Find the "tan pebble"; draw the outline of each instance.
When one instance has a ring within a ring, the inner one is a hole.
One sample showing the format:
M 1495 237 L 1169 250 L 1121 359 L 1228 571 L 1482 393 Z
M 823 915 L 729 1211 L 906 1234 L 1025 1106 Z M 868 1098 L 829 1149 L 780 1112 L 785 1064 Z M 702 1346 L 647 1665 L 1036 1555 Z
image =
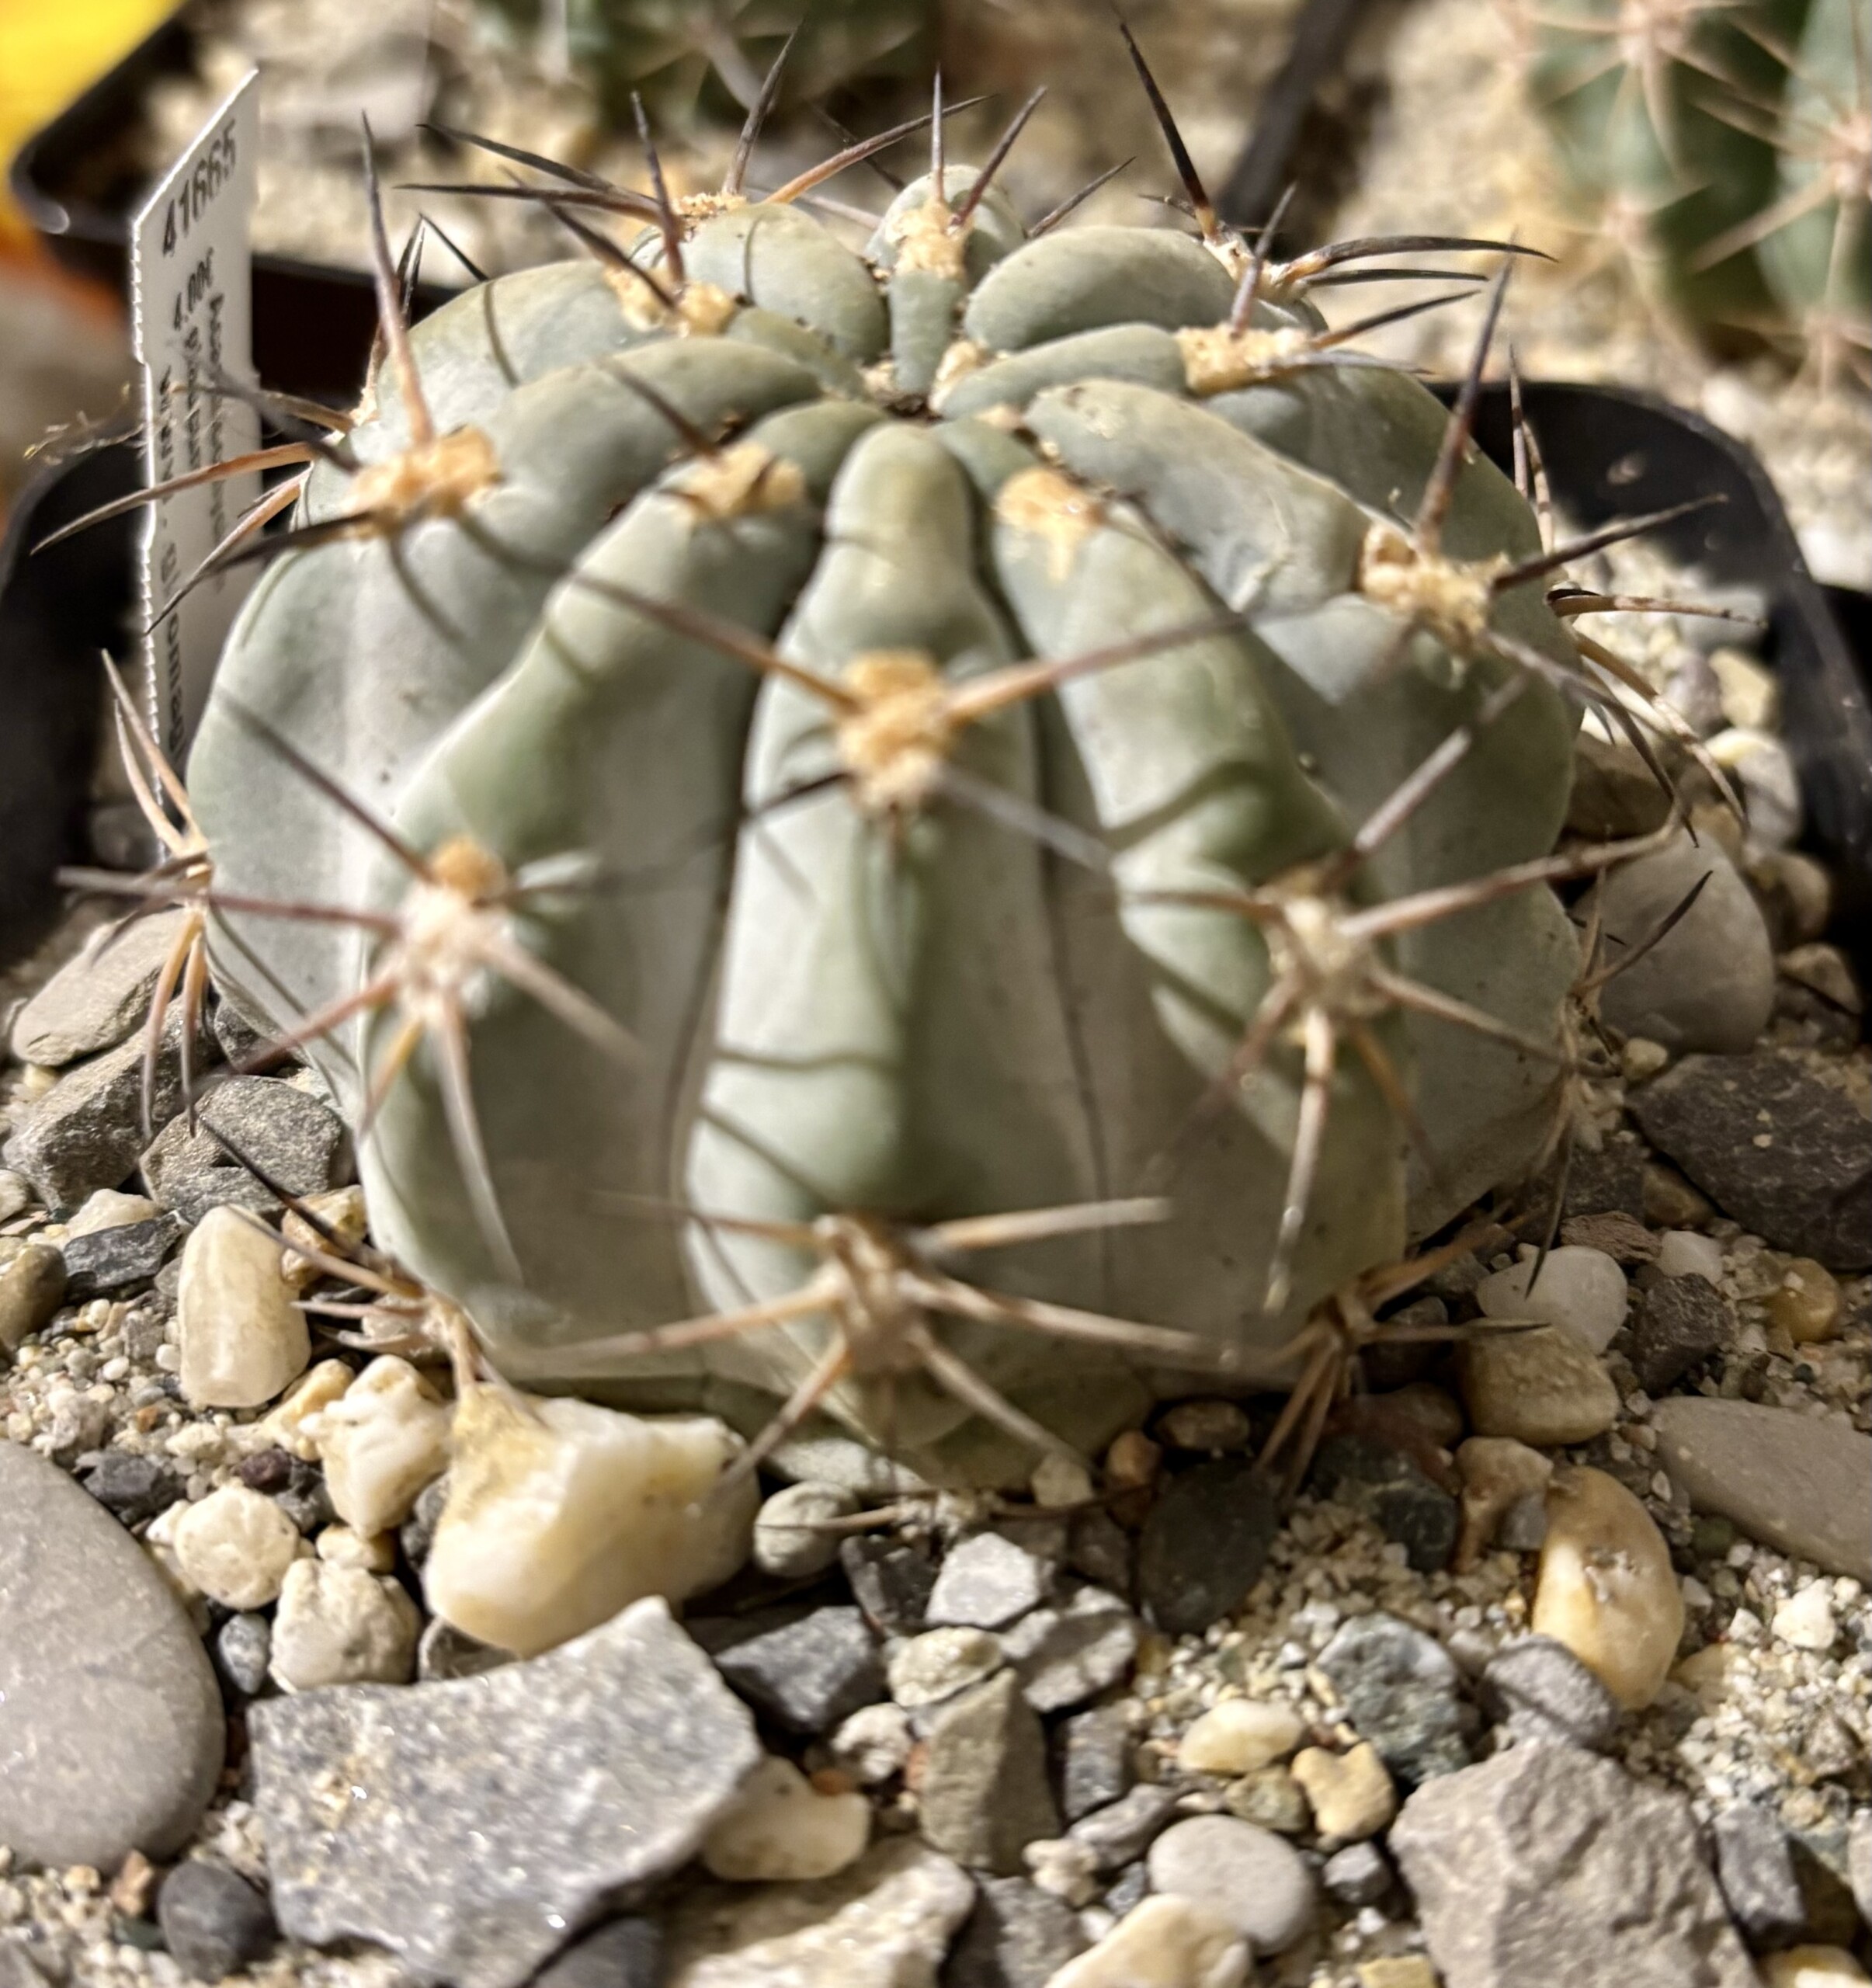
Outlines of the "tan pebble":
M 1287 1837 L 1304 1834 L 1311 1825 L 1311 1812 L 1303 1790 L 1287 1765 L 1271 1764 L 1249 1773 L 1229 1785 L 1224 1795 L 1224 1806 L 1230 1814 Z
M 448 1495 L 422 1573 L 430 1609 L 479 1641 L 530 1656 L 596 1625 L 632 1601 L 654 1594 L 678 1601 L 728 1580 L 748 1558 L 759 1489 L 751 1473 L 728 1493 L 716 1487 L 742 1444 L 724 1423 L 709 1416 L 637 1417 L 574 1399 L 538 1399 L 482 1385 L 467 1391 L 456 1408 Z
M 371 1361 L 339 1398 L 302 1426 L 302 1433 L 317 1446 L 334 1508 L 341 1519 L 357 1532 L 370 1536 L 400 1524 L 408 1517 L 419 1494 L 447 1467 L 450 1414 L 410 1362 L 393 1354 Z
M 1620 1072 L 1628 1083 L 1641 1083 L 1658 1075 L 1669 1065 L 1671 1053 L 1664 1045 L 1643 1036 L 1633 1036 L 1623 1044 L 1620 1054 Z
M 1513 1437 L 1472 1436 L 1456 1451 L 1456 1465 L 1462 1479 L 1461 1528 L 1454 1560 L 1458 1573 L 1470 1571 L 1491 1545 L 1506 1514 L 1523 1497 L 1544 1495 L 1554 1468 L 1551 1459 Z
M 1223 1701 L 1193 1722 L 1177 1745 L 1178 1764 L 1193 1771 L 1238 1777 L 1287 1757 L 1300 1745 L 1306 1733 L 1305 1722 L 1290 1707 L 1238 1698 Z
M 1513 1437 L 1530 1444 L 1553 1446 L 1589 1441 L 1611 1428 L 1620 1409 L 1617 1392 L 1596 1354 L 1569 1331 L 1551 1327 L 1525 1332 L 1504 1331 L 1467 1342 L 1458 1350 L 1462 1395 L 1472 1426 L 1478 1434 Z
M 127 1226 L 155 1218 L 159 1211 L 155 1203 L 144 1196 L 102 1188 L 92 1193 L 69 1221 L 65 1229 L 68 1239 L 100 1232 L 116 1227 Z
M 1643 1208 L 1647 1220 L 1661 1229 L 1697 1229 L 1711 1218 L 1715 1212 L 1713 1204 L 1676 1169 L 1661 1162 L 1647 1161 L 1643 1171 Z
M 189 1236 L 182 1250 L 176 1307 L 181 1386 L 185 1397 L 196 1407 L 254 1407 L 273 1400 L 307 1367 L 311 1344 L 306 1319 L 296 1309 L 280 1270 L 281 1248 L 272 1232 L 245 1213 L 224 1205 L 211 1208 Z
M 396 1557 L 395 1534 L 387 1531 L 366 1536 L 342 1524 L 323 1527 L 314 1543 L 318 1557 L 328 1564 L 356 1567 L 376 1573 L 388 1573 L 394 1569 Z
M 1245 1413 L 1236 1402 L 1219 1399 L 1197 1399 L 1178 1403 L 1163 1413 L 1156 1426 L 1165 1442 L 1186 1451 L 1223 1453 L 1245 1448 L 1250 1439 L 1250 1426 Z
M 1106 1477 L 1111 1486 L 1118 1489 L 1143 1488 L 1154 1482 L 1160 1468 L 1162 1453 L 1159 1447 L 1141 1430 L 1125 1430 L 1109 1445 L 1103 1461 Z
M 306 1425 L 346 1392 L 355 1378 L 354 1369 L 340 1359 L 327 1359 L 311 1368 L 286 1393 L 269 1414 L 252 1426 L 251 1441 L 253 1448 L 280 1448 L 306 1461 L 318 1460 L 318 1446 Z
M 1374 1407 L 1382 1411 L 1388 1423 L 1394 1419 L 1436 1448 L 1453 1449 L 1462 1437 L 1466 1425 L 1461 1406 L 1445 1389 L 1428 1382 L 1414 1382 L 1371 1399 Z
M 1836 1946 L 1804 1945 L 1761 1957 L 1759 1964 L 1763 1988 L 1849 1988 L 1867 1983 L 1869 1978 L 1850 1953 Z
M 1713 1713 L 1727 1703 L 1731 1692 L 1735 1657 L 1733 1645 L 1713 1642 L 1680 1661 L 1670 1673 L 1673 1680 L 1693 1693 L 1704 1713 Z
M 1811 1259 L 1796 1258 L 1787 1263 L 1780 1287 L 1767 1299 L 1770 1319 L 1797 1345 L 1824 1342 L 1835 1336 L 1842 1309 L 1842 1293 L 1837 1281 L 1825 1267 Z
M 1360 1964 L 1355 1973 L 1360 1988 L 1438 1988 L 1438 1978 L 1430 1962 L 1420 1955 L 1381 1958 Z
M 339 1242 L 354 1248 L 364 1239 L 368 1226 L 362 1187 L 350 1186 L 307 1197 L 301 1204 Z M 282 1221 L 281 1232 L 283 1242 L 317 1251 L 328 1257 L 343 1253 L 334 1250 L 332 1238 L 324 1236 L 297 1211 L 289 1211 Z M 317 1264 L 289 1246 L 283 1256 L 282 1273 L 296 1293 L 304 1291 L 325 1274 Z
M 1047 1509 L 1060 1509 L 1088 1503 L 1096 1496 L 1096 1486 L 1085 1465 L 1065 1456 L 1049 1454 L 1036 1466 L 1030 1481 L 1030 1489 L 1036 1503 Z
M 300 1532 L 275 1501 L 241 1484 L 231 1484 L 185 1507 L 171 1524 L 168 1541 L 184 1575 L 197 1590 L 212 1600 L 240 1611 L 258 1608 L 276 1600 L 300 1547 Z
M 1228 1920 L 1197 1901 L 1176 1896 L 1155 1896 L 1145 1898 L 1096 1945 L 1054 1972 L 1046 1988 L 1238 1988 L 1248 1979 L 1252 1962 L 1249 1948 Z
M 113 1877 L 106 1895 L 114 1910 L 132 1919 L 143 1917 L 153 1897 L 158 1868 L 141 1851 L 132 1849 Z
M 308 1557 L 295 1560 L 287 1569 L 273 1627 L 269 1670 L 275 1680 L 289 1692 L 354 1683 L 407 1683 L 413 1670 L 422 1618 L 409 1597 L 395 1580 Z
M 711 1875 L 728 1882 L 809 1881 L 828 1877 L 854 1863 L 869 1841 L 872 1812 L 867 1798 L 858 1792 L 820 1793 L 790 1760 L 769 1755 L 756 1764 L 728 1809 L 717 1819 L 703 1841 L 701 1859 Z
M 1744 651 L 1728 647 L 1720 647 L 1710 652 L 1709 661 L 1719 686 L 1721 710 L 1731 726 L 1771 732 L 1776 728 L 1780 707 L 1780 686 L 1773 673 Z
M 1614 1478 L 1591 1468 L 1565 1468 L 1557 1471 L 1547 1499 L 1547 1531 L 1540 1562 L 1532 1621 L 1534 1632 L 1554 1636 L 1575 1652 L 1627 1710 L 1642 1709 L 1655 1701 L 1674 1662 L 1684 1625 L 1683 1601 L 1667 1545 L 1642 1504 Z
M 1398 1805 L 1394 1786 L 1383 1761 L 1372 1745 L 1362 1742 L 1342 1755 L 1320 1748 L 1306 1748 L 1294 1757 L 1290 1771 L 1309 1799 L 1323 1848 L 1330 1849 L 1367 1839 L 1386 1828 L 1395 1816 Z

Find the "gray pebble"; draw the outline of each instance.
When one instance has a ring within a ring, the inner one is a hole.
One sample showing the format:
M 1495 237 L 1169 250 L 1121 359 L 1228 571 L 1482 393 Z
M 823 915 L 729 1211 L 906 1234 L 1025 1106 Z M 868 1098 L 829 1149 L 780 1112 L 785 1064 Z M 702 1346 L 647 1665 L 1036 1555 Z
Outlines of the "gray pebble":
M 1469 1759 L 1458 1696 L 1458 1675 L 1452 1660 L 1434 1639 L 1394 1616 L 1378 1612 L 1353 1618 L 1339 1629 L 1316 1659 L 1318 1667 L 1332 1684 L 1357 1733 L 1372 1744 L 1404 1787 L 1465 1767 Z
M 1045 1739 L 1037 1716 L 1023 1699 L 1017 1676 L 1005 1671 L 941 1705 L 929 1720 L 919 1798 L 920 1826 L 925 1841 L 966 1868 L 1008 1876 L 1021 1872 L 1021 1851 L 1029 1842 L 1055 1837 L 1060 1823 L 1048 1781 Z
M 412 1566 L 419 1569 L 428 1557 L 437 1524 L 448 1497 L 449 1480 L 447 1473 L 429 1484 L 418 1496 L 410 1517 L 399 1530 L 398 1540 L 401 1551 Z
M 1749 888 L 1722 850 L 1707 836 L 1698 845 L 1683 834 L 1662 850 L 1635 859 L 1608 872 L 1603 885 L 1602 911 L 1608 960 L 1644 945 L 1702 878 L 1709 879 L 1694 903 L 1662 938 L 1606 984 L 1600 999 L 1605 1021 L 1625 1035 L 1641 1035 L 1678 1054 L 1700 1051 L 1735 1054 L 1750 1049 L 1769 1020 L 1776 985 L 1773 956 L 1766 925 Z
M 61 1211 L 75 1208 L 98 1188 L 119 1187 L 135 1166 L 143 1142 L 141 1124 L 141 1042 L 133 1040 L 74 1066 L 23 1117 L 0 1152 L 8 1166 L 27 1177 L 48 1208 Z M 158 1122 L 165 1122 L 179 1110 L 182 1100 L 180 1066 L 182 1021 L 177 1010 L 168 1021 L 157 1065 L 152 1106 Z
M 213 1652 L 217 1669 L 234 1691 L 244 1698 L 258 1698 L 267 1685 L 272 1632 L 269 1618 L 255 1612 L 232 1614 L 223 1625 L 214 1639 Z
M 1259 1578 L 1279 1525 L 1273 1490 L 1246 1458 L 1229 1457 L 1205 1463 L 1176 1476 L 1150 1510 L 1139 1542 L 1137 1576 L 1141 1600 L 1151 1620 L 1168 1635 L 1196 1634 L 1237 1607 Z
M 1442 1572 L 1450 1562 L 1460 1524 L 1457 1500 L 1433 1482 L 1408 1456 L 1384 1443 L 1360 1435 L 1332 1437 L 1319 1447 L 1311 1477 L 1315 1489 L 1369 1517 L 1388 1538 L 1406 1546 L 1410 1567 L 1420 1573 Z
M 278 1935 L 271 1907 L 264 1895 L 227 1865 L 204 1859 L 191 1859 L 177 1866 L 164 1881 L 158 1899 L 157 1917 L 168 1949 L 186 1976 L 213 1983 L 247 1967 L 272 1949 Z
M 21 1062 L 56 1068 L 114 1047 L 139 1029 L 158 975 L 186 916 L 180 909 L 155 912 L 124 928 L 117 937 L 100 945 L 96 939 L 61 968 L 23 1005 L 12 1025 L 10 1039 L 13 1055 Z
M 848 1517 L 857 1510 L 856 1494 L 844 1486 L 808 1482 L 790 1485 L 764 1500 L 755 1517 L 751 1555 L 756 1567 L 772 1577 L 789 1580 L 807 1579 L 830 1568 L 839 1559 L 840 1534 L 828 1527 L 828 1522 Z
M 153 1518 L 183 1495 L 182 1480 L 172 1468 L 159 1458 L 113 1449 L 106 1451 L 82 1479 L 86 1490 L 127 1527 Z
M 1058 1730 L 1061 1807 L 1069 1824 L 1121 1799 L 1134 1781 L 1134 1740 L 1131 1720 L 1126 1706 L 1114 1704 L 1079 1713 L 1064 1721 Z
M 1854 1812 L 1849 1830 L 1847 1847 L 1847 1869 L 1850 1889 L 1861 1921 L 1872 1927 L 1872 1808 L 1861 1807 Z
M 1077 1916 L 1067 1905 L 1022 1877 L 988 1877 L 979 1881 L 976 1906 L 939 1974 L 940 1988 L 1043 1988 L 1057 1971 L 1088 1945 Z
M 1505 1726 L 1516 1741 L 1565 1743 L 1599 1753 L 1609 1750 L 1620 1723 L 1621 1709 L 1596 1676 L 1563 1643 L 1548 1635 L 1529 1635 L 1506 1644 L 1483 1669 L 1478 1686 L 1478 1700 L 1487 1716 Z
M 1731 1917 L 1751 1948 L 1757 1952 L 1794 1943 L 1806 1927 L 1806 1906 L 1786 1833 L 1778 1820 L 1763 1808 L 1744 1802 L 1717 1814 L 1710 1826 L 1717 1879 Z
M 1829 1572 L 1872 1584 L 1872 1439 L 1842 1422 L 1769 1404 L 1683 1395 L 1656 1404 L 1657 1461 L 1699 1512 L 1727 1517 L 1747 1535 L 1794 1558 L 1810 1559 Z
M 663 1938 L 660 1926 L 648 1918 L 630 1917 L 616 1920 L 576 1941 L 536 1977 L 531 1988 L 659 1988 L 663 1979 Z
M 1081 1589 L 1063 1607 L 1037 1609 L 1003 1633 L 1004 1652 L 1020 1676 L 1028 1702 L 1040 1713 L 1051 1713 L 1082 1704 L 1127 1676 L 1141 1638 L 1141 1625 L 1125 1604 L 1096 1587 Z
M 184 1224 L 175 1215 L 165 1213 L 146 1221 L 103 1229 L 68 1239 L 62 1246 L 66 1269 L 65 1300 L 72 1303 L 121 1291 L 153 1279 L 184 1233 Z
M 26 1448 L 0 1441 L 0 1839 L 22 1858 L 54 1866 L 81 1864 L 113 1871 L 134 1847 L 158 1857 L 186 1842 L 217 1783 L 225 1737 L 221 1697 L 200 1639 L 153 1561 L 121 1526 L 63 1471 Z
M 515 1661 L 512 1653 L 480 1642 L 463 1632 L 439 1616 L 429 1620 L 419 1641 L 417 1653 L 417 1677 L 421 1682 L 432 1682 L 476 1676 Z
M 1451 1988 L 1755 1988 L 1757 1977 L 1729 1922 L 1713 1875 L 1701 1854 L 1688 1802 L 1679 1795 L 1634 1779 L 1613 1763 L 1572 1746 L 1514 1746 L 1482 1764 L 1429 1781 L 1412 1795 L 1388 1834 L 1388 1845 L 1415 1898 L 1432 1961 Z
M 998 1532 L 983 1532 L 960 1541 L 944 1559 L 926 1604 L 925 1621 L 932 1625 L 1000 1628 L 1037 1607 L 1051 1587 L 1051 1571 L 1047 1563 Z
M 1158 1837 L 1149 1851 L 1148 1865 L 1152 1890 L 1188 1898 L 1207 1906 L 1232 1923 L 1257 1954 L 1278 1953 L 1297 1942 L 1312 1926 L 1317 1904 L 1315 1881 L 1308 1867 L 1292 1847 L 1277 1835 L 1230 1816 L 1203 1816 L 1180 1820 Z
M 1327 1892 L 1340 1903 L 1355 1907 L 1375 1904 L 1385 1896 L 1393 1882 L 1393 1872 L 1381 1848 L 1369 1840 L 1347 1845 L 1329 1857 L 1321 1869 L 1321 1882 Z
M 1847 1087 L 1826 1081 L 1797 1052 L 1765 1048 L 1745 1055 L 1690 1056 L 1634 1094 L 1631 1107 L 1648 1138 L 1727 1214 L 1777 1248 L 1813 1257 L 1837 1272 L 1872 1269 L 1872 1121 Z
M 1069 1524 L 1067 1562 L 1072 1570 L 1117 1594 L 1129 1594 L 1132 1587 L 1135 1549 L 1130 1535 L 1116 1523 L 1109 1512 L 1101 1508 L 1075 1514 Z
M 1630 1361 L 1640 1386 L 1655 1397 L 1665 1393 L 1695 1367 L 1728 1342 L 1734 1326 L 1728 1302 L 1717 1289 L 1700 1274 L 1660 1279 L 1642 1292 L 1631 1334 Z
M 152 1198 L 193 1225 L 214 1205 L 229 1204 L 266 1215 L 280 1207 L 276 1196 L 212 1136 L 217 1131 L 291 1193 L 303 1197 L 339 1185 L 347 1138 L 342 1122 L 330 1109 L 297 1086 L 280 1079 L 249 1076 L 230 1078 L 206 1093 L 198 1108 L 195 1131 L 181 1117 L 168 1124 L 141 1156 L 141 1170 Z
M 1174 1814 L 1177 1795 L 1176 1789 L 1154 1784 L 1139 1784 L 1117 1800 L 1075 1821 L 1067 1833 L 1068 1839 L 1090 1851 L 1099 1872 L 1114 1871 L 1137 1858 Z
M 925 1610 L 936 1576 L 936 1569 L 926 1555 L 914 1548 L 871 1536 L 846 1538 L 839 1547 L 839 1559 L 857 1604 L 875 1631 L 886 1635 L 914 1635 L 926 1625 Z
M 1104 1910 L 1116 1919 L 1122 1919 L 1137 1906 L 1151 1891 L 1148 1870 L 1141 1861 L 1120 1872 L 1107 1886 L 1100 1901 Z
M 718 1670 L 738 1693 L 764 1715 L 790 1732 L 809 1736 L 828 1733 L 855 1709 L 886 1697 L 885 1677 L 875 1639 L 855 1606 L 828 1606 L 805 1611 L 784 1610 L 762 1611 L 745 1617 L 701 1618 L 688 1625 L 698 1642 L 714 1656 Z

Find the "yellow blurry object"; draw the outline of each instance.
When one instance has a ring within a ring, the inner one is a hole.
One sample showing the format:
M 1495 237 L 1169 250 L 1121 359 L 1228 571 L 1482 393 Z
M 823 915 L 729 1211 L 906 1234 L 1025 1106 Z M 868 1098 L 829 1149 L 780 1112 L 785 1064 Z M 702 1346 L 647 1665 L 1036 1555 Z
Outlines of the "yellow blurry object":
M 174 0 L 0 0 L 0 162 L 9 162 L 28 137 L 52 119 L 63 106 L 148 35 L 174 8 Z M 23 246 L 29 231 L 0 186 L 0 252 Z

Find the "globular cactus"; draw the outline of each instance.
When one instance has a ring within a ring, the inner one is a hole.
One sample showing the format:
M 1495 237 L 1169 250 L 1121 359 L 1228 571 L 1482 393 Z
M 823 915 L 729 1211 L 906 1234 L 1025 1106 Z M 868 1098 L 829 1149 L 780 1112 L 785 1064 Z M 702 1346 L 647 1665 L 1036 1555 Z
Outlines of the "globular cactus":
M 550 60 L 563 61 L 591 86 L 602 112 L 621 127 L 627 127 L 632 94 L 641 92 L 662 116 L 685 116 L 716 93 L 723 105 L 749 108 L 759 96 L 762 75 L 797 30 L 790 65 L 793 92 L 804 102 L 884 67 L 905 76 L 924 57 L 933 10 L 927 0 L 478 0 L 481 12 L 498 35 L 524 35 Z
M 1536 0 L 1530 22 L 1530 90 L 1554 131 L 1558 159 L 1612 249 L 1623 255 L 1667 313 L 1723 346 L 1753 335 L 1811 353 L 1829 381 L 1845 362 L 1864 375 L 1872 297 L 1866 224 L 1872 186 L 1872 103 L 1863 13 L 1845 0 Z
M 591 223 L 647 199 L 584 182 L 571 214 L 596 255 L 481 285 L 405 334 L 379 225 L 384 356 L 348 434 L 311 440 L 297 519 L 231 635 L 188 770 L 210 860 L 214 969 L 226 998 L 316 1061 L 354 1124 L 377 1241 L 467 1315 L 502 1371 L 654 1406 L 713 1406 L 772 1441 L 812 1409 L 948 1474 L 994 1480 L 1034 1446 L 1093 1444 L 1138 1410 L 1165 1369 L 1288 1380 L 1321 1335 L 1358 1337 L 1408 1278 L 1370 1274 L 1527 1166 L 1547 1138 L 1576 944 L 1550 881 L 1589 873 L 1616 851 L 1558 856 L 1577 711 L 1605 691 L 1543 589 L 1574 548 L 1545 549 L 1529 505 L 1467 440 L 1487 338 L 1454 412 L 1325 326 L 1308 287 L 1412 242 L 1342 244 L 1278 264 L 1220 225 L 1165 115 L 1198 230 L 1023 224 L 990 176 L 943 159 L 939 98 L 931 172 L 899 195 L 861 252 L 784 199 L 695 198 L 623 251 Z

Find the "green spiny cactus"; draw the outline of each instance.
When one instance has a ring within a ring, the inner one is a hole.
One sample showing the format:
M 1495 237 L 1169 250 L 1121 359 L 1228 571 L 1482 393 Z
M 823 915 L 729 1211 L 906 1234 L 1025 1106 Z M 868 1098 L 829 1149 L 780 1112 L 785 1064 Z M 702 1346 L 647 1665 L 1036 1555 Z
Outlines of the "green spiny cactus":
M 782 199 L 695 198 L 624 252 L 579 221 L 598 257 L 499 277 L 405 332 L 378 225 L 385 356 L 347 436 L 313 444 L 293 530 L 231 634 L 188 770 L 211 863 L 214 971 L 227 998 L 315 1058 L 355 1125 L 377 1239 L 471 1316 L 502 1370 L 660 1406 L 708 1405 L 775 1438 L 814 1406 L 935 1469 L 994 1482 L 1021 1446 L 1096 1442 L 1137 1411 L 1165 1368 L 1294 1378 L 1295 1333 L 1328 1293 L 1369 1323 L 1374 1269 L 1528 1165 L 1551 1123 L 1560 1016 L 1578 951 L 1549 880 L 1596 867 L 1609 852 L 1555 858 L 1585 666 L 1540 586 L 1561 565 L 1520 495 L 1466 440 L 1488 336 L 1452 416 L 1412 378 L 1349 353 L 1306 294 L 1379 244 L 1345 244 L 1278 264 L 1221 227 L 1165 116 L 1199 231 L 1023 224 L 989 176 L 943 162 L 939 99 L 931 172 L 898 197 L 861 252 Z M 644 212 L 645 197 L 584 183 L 584 211 Z
M 1843 357 L 1863 373 L 1869 315 L 1866 214 L 1872 187 L 1872 124 L 1864 26 L 1849 0 L 1544 0 L 1533 15 L 1530 89 L 1551 127 L 1564 172 L 1596 212 L 1599 228 L 1670 313 L 1722 346 L 1752 332 L 1812 351 L 1829 379 Z
M 607 119 L 627 127 L 633 93 L 641 93 L 662 116 L 685 116 L 718 93 L 717 110 L 738 103 L 744 111 L 758 100 L 762 75 L 797 30 L 790 65 L 794 94 L 805 102 L 887 64 L 898 75 L 909 75 L 926 56 L 932 9 L 926 0 L 567 0 L 561 9 L 543 0 L 478 0 L 483 12 L 500 33 L 525 35 L 551 60 L 550 37 L 564 38 L 557 57 L 590 84 Z

